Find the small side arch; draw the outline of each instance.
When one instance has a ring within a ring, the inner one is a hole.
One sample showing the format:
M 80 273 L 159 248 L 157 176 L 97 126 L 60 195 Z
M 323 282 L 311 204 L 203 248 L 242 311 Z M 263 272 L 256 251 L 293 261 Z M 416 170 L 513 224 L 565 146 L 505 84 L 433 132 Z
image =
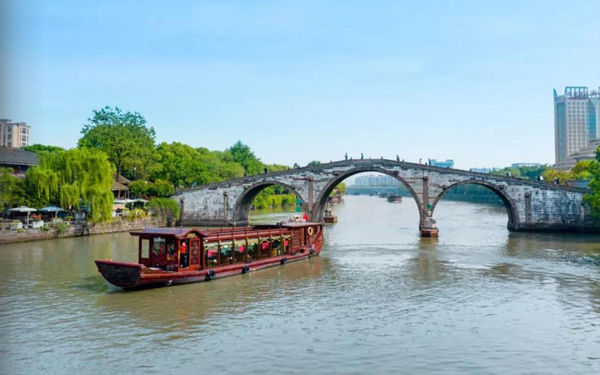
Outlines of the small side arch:
M 431 210 L 432 216 L 437 204 L 444 194 L 456 186 L 469 184 L 482 186 L 494 192 L 501 200 L 506 208 L 509 219 L 508 222 L 508 229 L 514 228 L 518 226 L 518 216 L 515 202 L 501 189 L 494 185 L 488 182 L 479 180 L 465 180 L 453 184 L 447 187 L 437 196 L 432 204 Z
M 351 170 L 331 180 L 319 194 L 316 199 L 315 204 L 311 213 L 311 220 L 316 221 L 323 221 L 327 199 L 335 187 L 350 176 L 361 173 L 370 172 L 385 174 L 395 178 L 407 188 L 416 202 L 420 218 L 419 227 L 423 221 L 423 209 L 421 200 L 410 184 L 409 184 L 397 173 L 393 173 L 396 171 L 389 171 L 385 169 L 370 166 L 368 167 L 359 167 Z
M 276 181 L 269 181 L 267 182 L 261 182 L 246 188 L 236 201 L 233 210 L 233 223 L 237 225 L 240 224 L 244 225 L 248 223 L 248 214 L 252 203 L 255 197 L 264 189 L 270 186 L 277 185 L 285 188 L 294 194 L 298 197 L 302 197 L 292 186 Z

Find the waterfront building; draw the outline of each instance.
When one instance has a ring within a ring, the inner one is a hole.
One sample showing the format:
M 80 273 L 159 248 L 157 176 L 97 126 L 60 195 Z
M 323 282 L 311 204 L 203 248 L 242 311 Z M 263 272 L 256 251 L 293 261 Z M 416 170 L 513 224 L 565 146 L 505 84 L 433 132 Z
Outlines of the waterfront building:
M 431 166 L 433 166 L 445 168 L 453 168 L 454 166 L 454 160 L 452 159 L 448 159 L 444 161 L 435 159 L 430 159 L 429 162 Z
M 30 126 L 23 122 L 13 122 L 9 119 L 0 119 L 0 147 L 22 148 L 29 145 L 30 131 Z
M 358 176 L 355 180 L 354 186 L 367 187 L 392 187 L 399 186 L 400 182 L 395 178 L 391 176 L 385 175 L 367 175 L 365 176 Z
M 555 163 L 559 164 L 564 161 L 571 155 L 588 146 L 591 141 L 598 139 L 600 132 L 600 88 L 596 91 L 588 92 L 588 88 L 584 86 L 573 87 L 566 87 L 563 95 L 558 95 L 555 89 L 554 91 L 555 144 Z
M 22 149 L 10 147 L 0 147 L 0 168 L 8 168 L 13 169 L 16 176 L 19 177 L 24 177 L 28 168 L 39 164 L 37 154 Z
M 511 164 L 511 167 L 515 169 L 526 167 L 532 167 L 536 168 L 541 166 L 541 164 L 539 163 L 515 163 Z

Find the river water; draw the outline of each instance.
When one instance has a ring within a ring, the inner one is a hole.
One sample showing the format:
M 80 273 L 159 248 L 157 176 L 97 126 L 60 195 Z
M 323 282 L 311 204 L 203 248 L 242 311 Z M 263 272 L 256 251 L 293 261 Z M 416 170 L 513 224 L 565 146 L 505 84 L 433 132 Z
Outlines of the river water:
M 320 257 L 249 274 L 209 282 L 126 293 L 107 284 L 96 271 L 93 259 L 136 260 L 136 239 L 126 233 L 5 245 L 0 247 L 0 374 L 282 374 L 373 374 L 396 373 L 431 374 L 600 374 L 600 237 L 583 235 L 513 234 L 506 230 L 507 215 L 502 207 L 443 201 L 436 208 L 440 239 L 420 239 L 417 229 L 418 217 L 415 201 L 405 198 L 403 203 L 390 203 L 377 197 L 349 196 L 336 209 L 340 222 L 325 229 L 325 246 Z M 260 221 L 285 217 L 288 213 L 255 213 L 253 220 Z

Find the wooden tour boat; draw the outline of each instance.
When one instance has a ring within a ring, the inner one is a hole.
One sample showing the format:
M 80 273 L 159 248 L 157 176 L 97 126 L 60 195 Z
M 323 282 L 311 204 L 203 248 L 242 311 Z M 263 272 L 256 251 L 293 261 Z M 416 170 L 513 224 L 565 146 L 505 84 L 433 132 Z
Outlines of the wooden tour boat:
M 200 230 L 193 228 L 150 228 L 130 233 L 139 237 L 138 252 L 138 263 L 117 262 L 110 260 L 95 260 L 98 270 L 107 281 L 116 286 L 126 289 L 133 289 L 145 287 L 165 286 L 211 280 L 217 278 L 239 274 L 303 259 L 319 254 L 323 244 L 322 223 L 299 222 L 292 222 L 273 225 L 258 225 L 251 227 Z

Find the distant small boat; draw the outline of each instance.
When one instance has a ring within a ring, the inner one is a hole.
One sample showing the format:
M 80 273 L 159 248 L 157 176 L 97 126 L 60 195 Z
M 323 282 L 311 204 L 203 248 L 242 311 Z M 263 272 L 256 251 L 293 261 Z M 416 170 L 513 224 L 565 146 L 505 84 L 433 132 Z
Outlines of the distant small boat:
M 402 201 L 402 196 L 394 194 L 390 194 L 392 195 L 388 195 L 387 200 L 392 203 L 401 203 Z

